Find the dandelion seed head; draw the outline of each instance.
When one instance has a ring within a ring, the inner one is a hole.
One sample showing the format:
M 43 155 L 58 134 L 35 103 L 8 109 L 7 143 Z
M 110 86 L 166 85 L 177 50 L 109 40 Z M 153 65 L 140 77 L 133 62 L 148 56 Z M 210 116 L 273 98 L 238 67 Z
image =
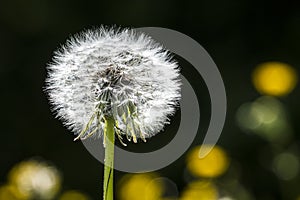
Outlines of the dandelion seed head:
M 115 121 L 115 131 L 121 135 L 126 135 L 129 140 L 133 137 L 142 138 L 150 137 L 162 130 L 165 125 L 169 122 L 169 117 L 174 113 L 180 97 L 180 84 L 178 64 L 171 58 L 170 53 L 148 36 L 142 33 L 138 33 L 133 30 L 127 29 L 118 30 L 101 27 L 95 30 L 88 30 L 74 36 L 56 52 L 52 63 L 47 66 L 48 74 L 46 81 L 46 90 L 49 96 L 49 100 L 56 114 L 68 128 L 81 138 L 85 138 L 88 132 L 92 132 L 99 136 L 103 133 L 104 125 L 103 117 L 108 116 L 112 116 Z M 83 129 L 87 129 L 85 134 L 81 135 Z

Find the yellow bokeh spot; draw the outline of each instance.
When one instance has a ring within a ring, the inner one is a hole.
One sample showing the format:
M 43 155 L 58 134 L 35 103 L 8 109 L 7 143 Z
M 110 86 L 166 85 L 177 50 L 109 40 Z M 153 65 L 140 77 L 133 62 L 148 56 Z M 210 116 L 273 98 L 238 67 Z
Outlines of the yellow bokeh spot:
M 208 181 L 195 181 L 197 182 L 190 183 L 186 189 L 184 190 L 180 199 L 181 200 L 200 200 L 198 199 L 205 200 L 217 200 L 218 198 L 218 192 L 216 186 L 212 183 Z
M 16 186 L 12 185 L 4 185 L 0 187 L 0 200 L 27 200 L 28 198 L 29 197 L 20 192 Z
M 276 62 L 267 62 L 261 64 L 257 66 L 253 73 L 252 80 L 254 85 L 258 92 L 262 94 L 264 94 L 274 96 L 282 96 L 286 95 L 292 91 L 295 87 L 297 82 L 297 74 L 295 70 L 289 65 L 284 63 Z
M 59 199 L 60 200 L 89 200 L 89 197 L 86 195 L 78 191 L 72 190 L 68 191 L 67 191 L 62 194 Z
M 159 183 L 161 182 L 155 181 L 154 181 L 157 177 L 157 176 L 153 174 L 145 173 L 146 174 L 141 174 L 127 175 L 123 177 L 119 183 L 119 188 L 118 192 L 119 198 L 121 200 L 160 200 L 164 190 L 163 185 Z
M 196 147 L 190 151 L 187 157 L 187 167 L 190 172 L 194 175 L 196 176 L 212 178 L 215 177 L 222 175 L 227 169 L 229 165 L 229 160 L 225 152 L 221 147 L 215 146 L 211 149 L 211 146 L 207 145 L 204 145 Z M 207 148 L 212 150 L 204 157 L 202 158 L 199 157 L 200 148 L 203 147 L 205 152 Z
M 49 165 L 45 163 L 34 160 L 29 160 L 20 163 L 13 167 L 9 173 L 8 178 L 9 184 L 13 185 L 18 191 L 21 194 L 25 197 L 30 199 L 34 198 L 47 199 L 52 199 L 58 192 L 61 186 L 61 179 L 60 174 L 54 167 Z

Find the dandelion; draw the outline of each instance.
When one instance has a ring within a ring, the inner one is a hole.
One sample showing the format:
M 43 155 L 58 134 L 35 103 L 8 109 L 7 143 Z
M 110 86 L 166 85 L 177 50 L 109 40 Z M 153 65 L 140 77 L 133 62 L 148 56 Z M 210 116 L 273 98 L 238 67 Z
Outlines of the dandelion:
M 62 120 L 65 126 L 71 130 L 76 136 L 75 140 L 88 138 L 92 136 L 98 137 L 102 136 L 105 149 L 105 162 L 109 174 L 113 164 L 113 146 L 115 134 L 120 141 L 125 146 L 124 137 L 129 141 L 136 143 L 139 139 L 144 141 L 148 138 L 160 132 L 169 121 L 169 117 L 173 114 L 180 98 L 180 82 L 178 65 L 171 57 L 169 52 L 151 38 L 142 33 L 138 33 L 130 29 L 116 29 L 102 27 L 98 29 L 85 31 L 71 38 L 56 52 L 52 63 L 48 65 L 48 76 L 46 80 L 46 90 L 49 95 L 49 99 L 58 118 Z M 108 172 L 104 174 L 104 180 L 108 177 Z M 107 195 L 105 190 L 104 199 L 109 199 Z M 112 181 L 104 184 L 112 184 Z

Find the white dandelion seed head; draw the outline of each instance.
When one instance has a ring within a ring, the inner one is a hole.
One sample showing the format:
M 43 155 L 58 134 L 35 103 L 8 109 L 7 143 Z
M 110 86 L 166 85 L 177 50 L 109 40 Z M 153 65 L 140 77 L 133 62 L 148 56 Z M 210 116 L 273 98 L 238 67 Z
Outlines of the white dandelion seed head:
M 52 63 L 48 65 L 48 76 L 46 79 L 46 90 L 49 95 L 50 102 L 53 106 L 53 109 L 62 120 L 65 125 L 78 136 L 86 126 L 88 132 L 95 130 L 96 135 L 100 135 L 103 133 L 104 125 L 103 117 L 108 115 L 114 117 L 116 131 L 121 134 L 127 135 L 128 140 L 133 136 L 140 138 L 145 138 L 150 137 L 163 129 L 164 125 L 169 122 L 169 117 L 174 113 L 180 97 L 180 86 L 179 71 L 177 63 L 170 58 L 170 53 L 148 36 L 129 29 L 120 29 L 116 30 L 102 27 L 98 29 L 85 31 L 69 39 L 66 44 L 61 49 L 56 52 Z

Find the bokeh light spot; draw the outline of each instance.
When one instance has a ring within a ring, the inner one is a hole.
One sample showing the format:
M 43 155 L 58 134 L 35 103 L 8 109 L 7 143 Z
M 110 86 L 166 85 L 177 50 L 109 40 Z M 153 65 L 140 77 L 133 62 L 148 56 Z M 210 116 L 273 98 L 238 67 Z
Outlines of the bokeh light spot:
M 42 199 L 52 199 L 58 192 L 61 186 L 61 178 L 60 174 L 57 169 L 50 165 L 46 163 L 35 160 L 28 160 L 30 161 L 25 161 L 18 164 L 11 170 L 8 177 L 9 183 L 15 186 L 21 194 L 31 199 L 33 198 Z
M 200 147 L 210 149 L 210 145 L 205 145 L 201 146 L 198 146 L 191 150 L 189 153 L 187 157 L 187 167 L 190 172 L 195 176 L 206 177 L 210 177 L 210 178 L 219 176 L 223 174 L 227 169 L 229 165 L 229 158 L 228 158 L 226 153 L 225 152 L 222 148 L 218 146 L 214 146 L 207 156 L 203 157 L 205 158 L 200 158 L 199 155 Z
M 28 196 L 23 194 L 23 193 L 20 192 L 16 186 L 9 184 L 11 185 L 4 185 L 0 187 L 0 199 L 3 200 L 28 200 Z
M 286 116 L 287 116 L 284 106 L 280 101 L 273 97 L 269 96 L 263 96 L 250 103 L 246 103 L 240 106 L 236 114 L 236 118 L 237 122 L 241 129 L 246 131 L 250 131 L 266 139 L 271 142 L 282 143 L 286 143 L 291 137 L 292 131 Z
M 282 153 L 275 157 L 273 164 L 274 171 L 279 178 L 283 180 L 290 180 L 294 178 L 298 175 L 299 169 L 299 162 L 298 157 L 290 153 Z
M 162 186 L 163 190 L 163 192 L 160 200 L 173 199 L 177 199 L 179 195 L 179 192 L 176 183 L 171 180 L 171 179 L 164 177 L 157 177 L 159 178 L 154 178 L 148 186 L 152 187 L 153 184 Z
M 197 181 L 189 184 L 187 188 L 184 190 L 180 199 L 181 200 L 200 200 L 198 199 L 205 200 L 217 200 L 218 198 L 218 191 L 216 187 L 212 182 L 206 181 Z
M 297 75 L 295 70 L 289 65 L 284 63 L 278 62 L 267 62 L 261 64 L 257 66 L 253 73 L 252 80 L 254 85 L 258 92 L 262 94 L 270 95 L 275 96 L 281 96 L 286 95 L 292 91 L 295 87 L 297 82 Z
M 159 200 L 163 197 L 162 196 L 164 190 L 164 186 L 158 181 L 152 181 L 159 177 L 158 176 L 154 174 L 150 173 L 146 173 L 144 174 L 125 175 L 121 180 L 120 180 L 118 188 L 118 195 L 120 200 Z
M 236 200 L 230 197 L 223 197 L 218 199 L 219 200 Z

